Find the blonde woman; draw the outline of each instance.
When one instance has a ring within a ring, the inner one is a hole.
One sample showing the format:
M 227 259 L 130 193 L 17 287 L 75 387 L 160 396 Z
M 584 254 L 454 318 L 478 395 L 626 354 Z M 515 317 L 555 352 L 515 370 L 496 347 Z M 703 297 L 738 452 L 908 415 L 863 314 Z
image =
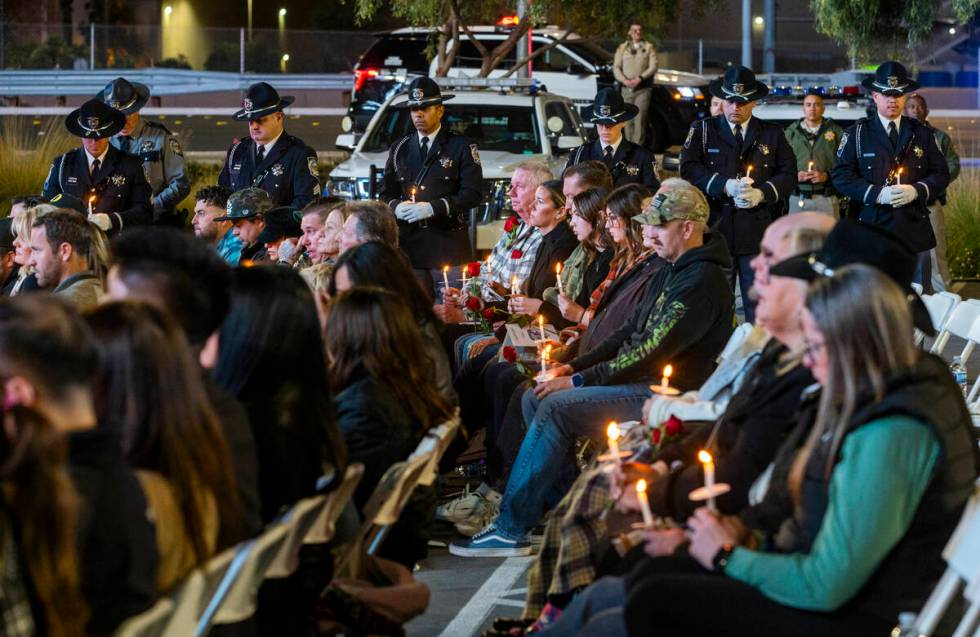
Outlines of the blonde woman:
M 30 207 L 13 218 L 12 226 L 14 251 L 14 262 L 18 267 L 17 276 L 2 289 L 3 296 L 13 296 L 20 293 L 39 289 L 34 269 L 30 264 L 31 260 L 31 252 L 30 241 L 33 222 L 40 216 L 58 208 L 49 204 L 39 204 Z

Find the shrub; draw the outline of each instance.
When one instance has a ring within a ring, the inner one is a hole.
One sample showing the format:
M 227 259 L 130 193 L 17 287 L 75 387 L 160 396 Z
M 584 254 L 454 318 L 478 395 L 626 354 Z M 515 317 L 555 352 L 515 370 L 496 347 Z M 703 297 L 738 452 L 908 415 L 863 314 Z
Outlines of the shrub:
M 948 200 L 944 210 L 947 241 L 947 257 L 951 276 L 956 279 L 980 278 L 980 169 L 964 168 L 958 179 L 951 184 L 948 190 Z

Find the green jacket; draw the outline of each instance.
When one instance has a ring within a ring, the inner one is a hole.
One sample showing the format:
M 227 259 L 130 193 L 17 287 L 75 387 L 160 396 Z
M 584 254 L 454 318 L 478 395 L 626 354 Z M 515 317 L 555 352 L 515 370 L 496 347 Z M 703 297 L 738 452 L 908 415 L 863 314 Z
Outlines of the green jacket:
M 828 173 L 828 179 L 823 185 L 825 191 L 821 194 L 833 194 L 829 174 L 836 161 L 836 152 L 843 135 L 843 129 L 830 118 L 824 118 L 816 135 L 812 136 L 801 127 L 802 119 L 788 126 L 785 130 L 785 135 L 797 159 L 797 171 L 808 171 L 809 162 L 813 160 L 813 169 Z M 797 187 L 800 192 L 809 193 L 814 189 L 814 185 L 807 182 L 800 182 Z
M 956 179 L 960 172 L 960 159 L 950 136 L 944 131 L 938 128 L 933 127 L 937 143 L 946 161 L 950 175 L 950 182 Z M 944 204 L 946 203 L 946 193 L 945 191 L 937 195 L 937 199 Z M 927 121 L 926 123 L 931 126 Z

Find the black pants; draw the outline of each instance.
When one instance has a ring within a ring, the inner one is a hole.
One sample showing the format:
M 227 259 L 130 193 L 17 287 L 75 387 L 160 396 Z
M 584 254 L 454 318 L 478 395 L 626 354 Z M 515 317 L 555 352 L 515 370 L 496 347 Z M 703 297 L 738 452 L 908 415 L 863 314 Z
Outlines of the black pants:
M 518 454 L 527 429 L 523 420 L 521 401 L 523 394 L 530 385 L 525 376 L 519 372 L 514 364 L 506 362 L 494 362 L 486 366 L 483 373 L 483 391 L 490 401 L 490 417 L 486 439 L 488 484 L 501 493 L 507 482 L 511 468 Z

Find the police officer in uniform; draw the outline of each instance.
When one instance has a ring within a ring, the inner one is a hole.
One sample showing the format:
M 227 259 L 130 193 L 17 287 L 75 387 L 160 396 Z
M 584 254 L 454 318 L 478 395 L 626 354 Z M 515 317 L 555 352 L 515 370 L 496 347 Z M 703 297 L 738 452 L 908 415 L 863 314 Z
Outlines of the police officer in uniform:
M 96 97 L 109 106 L 122 112 L 126 117 L 124 128 L 109 142 L 116 148 L 126 153 L 137 156 L 142 162 L 145 174 L 152 191 L 151 200 L 154 224 L 181 226 L 184 220 L 178 217 L 175 208 L 190 192 L 190 183 L 185 171 L 183 152 L 176 137 L 162 124 L 142 119 L 139 112 L 149 99 L 150 92 L 148 87 L 140 83 L 132 83 L 121 77 L 108 84 Z
M 817 89 L 808 89 L 803 102 L 804 117 L 786 127 L 785 134 L 796 157 L 798 185 L 789 202 L 789 213 L 812 211 L 824 213 L 839 217 L 839 203 L 830 181 L 830 172 L 834 166 L 836 150 L 843 135 L 843 129 L 831 119 L 823 117 L 825 108 L 822 94 Z
M 606 88 L 599 91 L 596 96 L 589 121 L 595 124 L 598 135 L 597 140 L 573 149 L 570 153 L 563 169 L 563 174 L 569 167 L 585 161 L 596 160 L 603 162 L 611 172 L 615 187 L 631 183 L 638 183 L 648 188 L 651 193 L 656 192 L 660 184 L 656 175 L 655 160 L 647 150 L 638 144 L 626 139 L 623 133 L 626 123 L 636 117 L 639 111 L 637 106 L 625 102 L 619 92 L 611 88 Z
M 59 156 L 54 159 L 44 186 L 43 196 L 50 200 L 60 193 L 69 194 L 85 202 L 90 211 L 89 220 L 106 232 L 113 233 L 132 226 L 149 224 L 152 220 L 150 200 L 151 190 L 140 162 L 137 158 L 122 152 L 109 144 L 109 138 L 123 129 L 126 115 L 96 99 L 91 99 L 65 117 L 66 127 L 72 134 L 82 138 L 82 147 Z
M 443 95 L 437 83 L 426 76 L 412 80 L 408 88 L 408 99 L 401 108 L 409 108 L 415 131 L 398 140 L 391 148 L 384 171 L 381 199 L 391 207 L 398 221 L 400 246 L 407 254 L 420 279 L 434 284 L 442 278 L 441 269 L 444 265 L 464 263 L 472 258 L 468 227 L 469 211 L 482 201 L 482 171 L 477 145 L 442 125 L 444 111 L 443 102 L 453 99 L 453 95 Z
M 711 94 L 723 100 L 723 115 L 693 122 L 681 153 L 680 176 L 703 190 L 711 206 L 710 227 L 724 236 L 733 258 L 741 292 L 746 322 L 754 321 L 755 302 L 748 296 L 754 277 L 750 262 L 758 252 L 763 233 L 774 217 L 782 213 L 782 207 L 797 185 L 796 159 L 780 126 L 751 116 L 754 103 L 768 93 L 768 87 L 757 81 L 753 72 L 744 66 L 730 67 L 722 78 L 714 79 L 709 86 Z
M 646 121 L 652 94 L 652 87 L 658 64 L 656 47 L 651 43 L 643 39 L 643 26 L 637 23 L 629 25 L 629 38 L 618 46 L 614 54 L 613 75 L 622 88 L 622 94 L 625 101 L 639 108 L 638 116 L 626 125 L 626 134 L 630 140 L 643 145 L 646 131 Z
M 931 128 L 915 119 L 902 115 L 907 95 L 920 86 L 910 78 L 905 68 L 898 62 L 888 61 L 878 67 L 874 76 L 863 81 L 863 86 L 871 92 L 876 111 L 873 116 L 860 119 L 846 131 L 837 152 L 837 162 L 832 172 L 833 186 L 859 206 L 858 221 L 887 228 L 905 241 L 921 257 L 915 280 L 922 284 L 922 259 L 929 259 L 929 251 L 936 246 L 936 239 L 930 222 L 928 204 L 946 190 L 950 180 L 949 169 Z
M 259 187 L 269 194 L 275 205 L 287 205 L 301 209 L 308 204 L 319 200 L 321 192 L 316 152 L 299 139 L 284 132 L 284 108 L 295 100 L 292 96 L 280 96 L 272 86 L 263 81 L 250 86 L 242 102 L 242 109 L 234 113 L 234 120 L 248 121 L 250 138 L 236 141 L 229 150 L 217 183 L 236 191 L 249 187 Z

